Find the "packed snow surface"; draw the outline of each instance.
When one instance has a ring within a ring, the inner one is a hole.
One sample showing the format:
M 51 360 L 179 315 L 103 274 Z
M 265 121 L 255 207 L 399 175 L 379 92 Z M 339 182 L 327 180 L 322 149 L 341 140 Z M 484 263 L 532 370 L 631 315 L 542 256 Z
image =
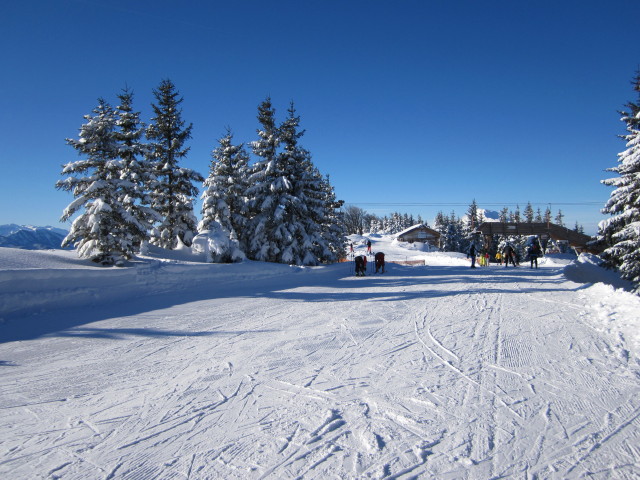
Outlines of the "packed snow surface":
M 351 262 L 310 269 L 252 262 L 226 265 L 203 264 L 187 251 L 173 252 L 171 259 L 156 250 L 122 268 L 101 268 L 76 258 L 74 252 L 55 251 L 37 252 L 0 248 L 0 478 L 129 479 L 435 478 L 440 479 L 541 478 L 640 478 L 640 298 L 625 291 L 588 258 L 543 258 L 540 268 L 492 266 L 472 269 L 464 255 L 433 252 L 372 235 L 373 250 L 387 253 L 387 273 L 376 275 L 369 269 L 365 278 L 353 276 Z M 358 254 L 364 251 L 363 238 L 352 237 Z

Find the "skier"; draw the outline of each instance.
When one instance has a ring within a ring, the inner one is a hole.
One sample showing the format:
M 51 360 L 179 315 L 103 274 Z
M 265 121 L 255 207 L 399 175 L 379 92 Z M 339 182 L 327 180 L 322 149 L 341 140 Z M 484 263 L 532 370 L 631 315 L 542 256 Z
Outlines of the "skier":
M 372 253 L 371 249 L 372 245 L 370 240 L 367 240 L 367 253 L 370 254 Z
M 503 250 L 503 255 L 505 262 L 505 268 L 508 267 L 510 260 L 514 267 L 516 267 L 515 258 L 515 250 L 512 244 L 508 242 L 507 243 Z
M 471 257 L 471 268 L 476 268 L 475 264 L 476 260 L 476 247 L 475 242 L 472 242 L 469 248 L 467 258 Z
M 356 276 L 365 276 L 366 262 L 366 257 L 361 255 L 355 257 L 355 272 Z
M 375 255 L 375 273 L 385 273 L 385 261 L 384 259 L 385 257 L 383 252 L 377 252 Z
M 540 245 L 537 240 L 538 239 L 535 239 L 531 246 L 530 245 L 528 253 L 530 258 L 531 264 L 531 268 L 534 268 L 534 262 L 536 270 L 538 267 L 538 257 L 539 257 L 541 253 L 541 249 Z

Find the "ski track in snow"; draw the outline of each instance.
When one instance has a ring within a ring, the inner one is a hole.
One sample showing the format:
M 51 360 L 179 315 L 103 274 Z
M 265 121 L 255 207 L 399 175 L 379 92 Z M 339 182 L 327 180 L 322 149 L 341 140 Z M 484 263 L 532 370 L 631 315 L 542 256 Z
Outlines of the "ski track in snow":
M 346 267 L 338 265 L 298 275 L 282 276 L 251 286 L 211 287 L 210 294 L 180 302 L 180 292 L 156 308 L 153 297 L 143 302 L 148 307 L 128 316 L 109 316 L 109 306 L 99 305 L 95 321 L 75 325 L 40 337 L 0 344 L 3 377 L 0 389 L 0 474 L 4 478 L 125 479 L 214 478 L 237 479 L 324 478 L 382 479 L 411 478 L 474 479 L 507 478 L 638 478 L 640 474 L 640 367 L 615 338 L 600 333 L 583 320 L 589 309 L 576 284 L 565 280 L 560 267 L 506 269 L 495 266 L 471 271 L 464 267 L 405 267 L 389 264 L 387 274 L 362 278 L 348 277 Z M 58 316 L 82 316 L 86 311 L 79 307 L 70 311 L 46 312 L 23 321 L 55 322 Z

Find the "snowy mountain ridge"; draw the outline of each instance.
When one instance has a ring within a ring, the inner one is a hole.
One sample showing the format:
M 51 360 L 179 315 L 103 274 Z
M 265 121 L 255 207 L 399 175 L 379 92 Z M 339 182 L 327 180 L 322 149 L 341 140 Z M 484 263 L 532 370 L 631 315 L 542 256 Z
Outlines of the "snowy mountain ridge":
M 0 236 L 7 236 L 22 230 L 34 231 L 39 230 L 45 230 L 65 236 L 68 234 L 68 230 L 51 226 L 37 226 L 27 225 L 9 224 L 0 225 Z
M 485 222 L 500 222 L 500 213 L 496 211 L 489 210 L 478 208 L 477 211 L 479 218 L 481 215 Z M 466 214 L 461 217 L 461 221 L 467 222 L 469 218 Z
M 22 249 L 33 250 L 60 249 L 62 241 L 66 236 L 68 232 L 62 229 L 50 226 L 43 227 L 12 224 L 0 225 L 0 247 L 18 248 Z

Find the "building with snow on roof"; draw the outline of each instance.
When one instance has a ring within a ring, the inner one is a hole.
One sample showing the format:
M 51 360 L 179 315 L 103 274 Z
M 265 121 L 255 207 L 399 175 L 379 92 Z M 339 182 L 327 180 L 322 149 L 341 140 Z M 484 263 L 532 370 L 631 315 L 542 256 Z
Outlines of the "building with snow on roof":
M 396 236 L 396 240 L 400 242 L 406 242 L 410 243 L 419 242 L 426 243 L 437 248 L 439 245 L 440 237 L 440 233 L 428 227 L 424 224 L 418 224 L 399 232 Z

